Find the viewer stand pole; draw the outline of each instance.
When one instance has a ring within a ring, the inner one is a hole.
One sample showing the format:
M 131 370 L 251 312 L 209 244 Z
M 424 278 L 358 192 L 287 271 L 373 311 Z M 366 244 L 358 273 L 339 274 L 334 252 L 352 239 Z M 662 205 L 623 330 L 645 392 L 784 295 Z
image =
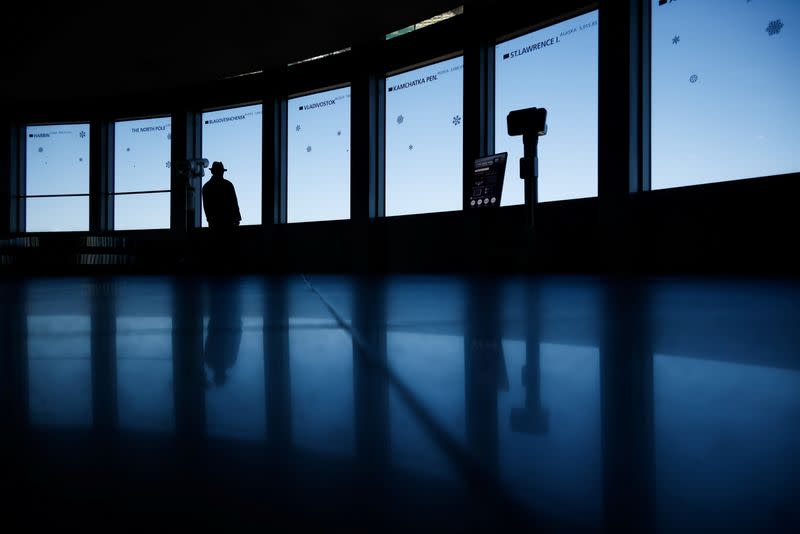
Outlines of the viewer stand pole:
M 538 145 L 539 137 L 547 134 L 547 110 L 543 108 L 532 107 L 511 111 L 507 116 L 507 129 L 509 136 L 523 136 L 524 157 L 520 159 L 520 178 L 525 181 L 526 228 L 530 230 L 534 227 L 535 220 L 534 215 L 538 198 Z
M 538 147 L 539 133 L 525 133 L 523 137 L 524 153 L 524 157 L 520 159 L 520 178 L 525 181 L 525 187 L 524 192 L 526 215 L 526 227 L 532 229 L 535 224 L 535 211 L 538 200 Z

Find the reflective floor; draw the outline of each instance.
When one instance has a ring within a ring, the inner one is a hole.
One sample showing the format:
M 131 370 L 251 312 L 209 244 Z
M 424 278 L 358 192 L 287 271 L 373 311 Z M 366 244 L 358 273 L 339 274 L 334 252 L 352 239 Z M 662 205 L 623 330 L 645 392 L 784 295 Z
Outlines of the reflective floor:
M 147 277 L 3 279 L 0 283 L 0 379 L 3 515 L 25 521 L 31 530 L 53 520 L 104 528 L 110 518 L 153 528 L 173 519 L 198 521 L 230 531 L 277 525 L 328 530 L 605 530 L 674 531 L 719 529 L 796 532 L 800 527 L 800 286 L 797 282 L 701 279 L 503 278 L 444 276 L 399 276 L 375 278 L 312 275 L 280 278 L 193 278 Z

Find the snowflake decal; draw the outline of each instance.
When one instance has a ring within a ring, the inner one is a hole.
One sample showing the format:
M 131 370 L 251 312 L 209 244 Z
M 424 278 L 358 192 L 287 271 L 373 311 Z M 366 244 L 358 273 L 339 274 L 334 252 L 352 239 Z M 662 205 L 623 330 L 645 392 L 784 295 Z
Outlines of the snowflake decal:
M 295 129 L 299 132 L 301 130 L 301 126 L 298 124 Z
M 41 152 L 39 153 L 43 152 L 43 148 L 41 147 L 40 147 L 38 148 L 38 152 Z
M 399 115 L 397 118 L 397 122 L 398 124 L 402 124 L 404 121 L 404 117 L 403 115 Z
M 172 162 L 168 161 L 166 163 L 166 168 L 171 168 L 171 163 Z
M 690 76 L 689 81 L 692 83 L 696 83 L 698 80 L 698 76 L 695 74 L 694 74 Z
M 765 31 L 771 36 L 778 34 L 782 30 L 783 26 L 781 19 L 777 19 L 770 22 L 767 27 Z
M 312 147 L 310 145 L 306 147 L 306 151 L 310 153 L 312 151 Z
M 675 45 L 677 45 L 680 41 L 680 36 L 676 35 L 675 35 L 672 40 L 672 44 Z
M 86 132 L 84 131 L 80 131 L 79 136 L 81 138 L 85 138 L 86 136 Z
M 413 144 L 410 144 L 408 148 L 410 149 L 408 150 L 413 150 Z
M 457 115 L 453 117 L 452 122 L 455 126 L 458 126 L 461 122 L 462 119 L 461 119 L 460 115 Z

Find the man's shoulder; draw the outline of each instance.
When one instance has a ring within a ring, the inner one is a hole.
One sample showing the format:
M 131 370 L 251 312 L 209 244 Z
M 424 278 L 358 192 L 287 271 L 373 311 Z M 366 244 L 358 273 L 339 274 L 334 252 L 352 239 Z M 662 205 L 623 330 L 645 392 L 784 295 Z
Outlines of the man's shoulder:
M 203 190 L 207 190 L 216 189 L 223 185 L 220 181 L 214 180 L 208 180 L 202 187 Z

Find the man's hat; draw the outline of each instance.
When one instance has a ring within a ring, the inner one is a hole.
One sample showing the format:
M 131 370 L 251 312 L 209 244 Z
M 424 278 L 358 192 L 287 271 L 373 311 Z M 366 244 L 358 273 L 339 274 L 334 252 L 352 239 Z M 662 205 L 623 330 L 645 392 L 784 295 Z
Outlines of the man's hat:
M 214 161 L 210 168 L 212 174 L 215 174 L 224 171 L 228 171 L 224 167 L 221 161 Z

